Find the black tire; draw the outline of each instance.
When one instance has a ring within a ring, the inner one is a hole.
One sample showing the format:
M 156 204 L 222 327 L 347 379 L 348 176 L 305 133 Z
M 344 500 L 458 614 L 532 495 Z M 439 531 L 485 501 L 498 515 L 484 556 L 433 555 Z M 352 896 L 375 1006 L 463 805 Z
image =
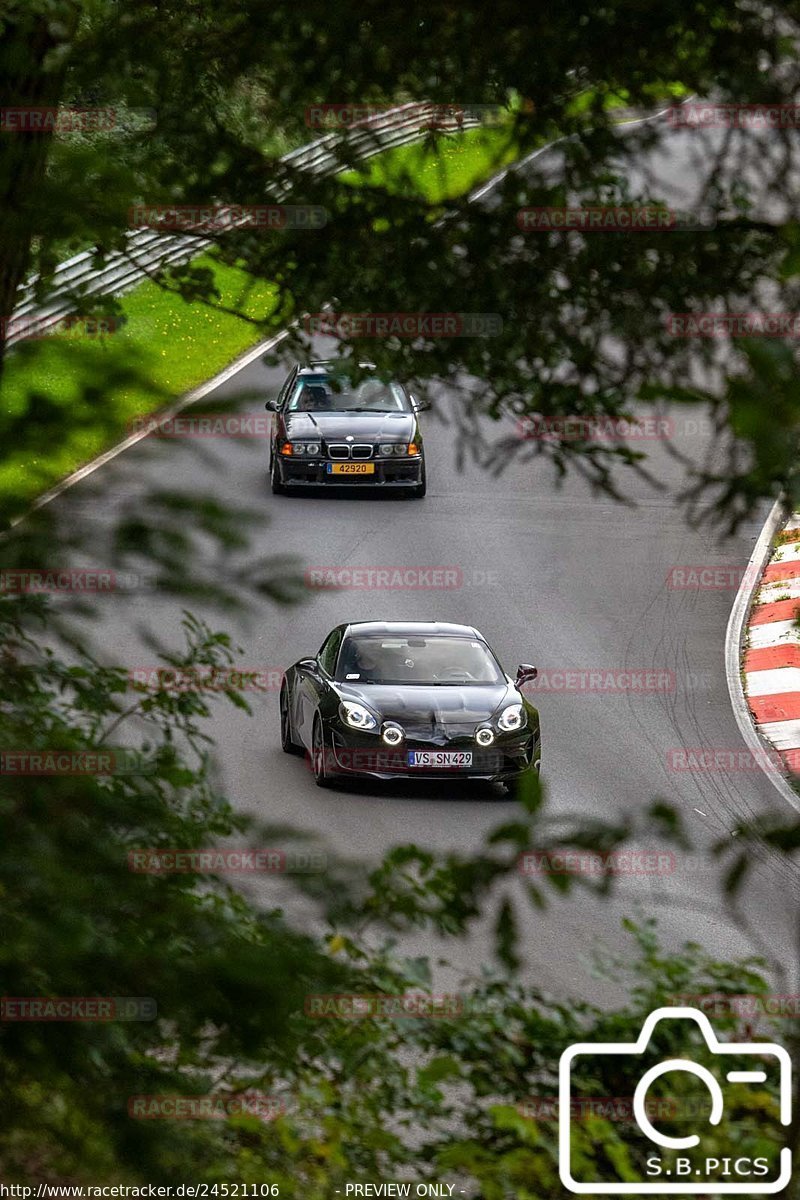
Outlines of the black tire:
M 288 689 L 285 681 L 281 687 L 279 698 L 281 747 L 285 753 L 293 755 L 300 755 L 304 753 L 303 748 L 293 740 L 292 735 L 288 701 Z
M 275 456 L 273 456 L 270 472 L 270 483 L 272 494 L 277 495 L 285 495 L 285 490 L 284 486 L 280 481 L 277 470 L 277 461 Z
M 316 716 L 313 728 L 311 760 L 315 783 L 318 787 L 327 789 L 331 787 L 333 781 L 327 773 L 325 764 L 326 748 L 324 744 L 324 737 L 320 718 Z

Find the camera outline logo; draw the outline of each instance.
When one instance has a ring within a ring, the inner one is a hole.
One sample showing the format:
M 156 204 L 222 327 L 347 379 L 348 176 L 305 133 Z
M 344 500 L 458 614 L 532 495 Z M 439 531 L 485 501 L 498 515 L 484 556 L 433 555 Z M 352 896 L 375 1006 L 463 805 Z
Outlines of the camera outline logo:
M 705 1012 L 689 1007 L 661 1007 L 648 1015 L 636 1042 L 582 1042 L 571 1045 L 563 1052 L 559 1061 L 559 1176 L 564 1187 L 575 1195 L 616 1195 L 681 1194 L 685 1195 L 772 1194 L 782 1191 L 790 1182 L 792 1169 L 792 1150 L 783 1146 L 779 1155 L 780 1174 L 777 1180 L 754 1182 L 752 1175 L 735 1182 L 706 1178 L 693 1182 L 666 1182 L 661 1174 L 657 1180 L 636 1182 L 584 1182 L 574 1179 L 571 1172 L 571 1073 L 573 1061 L 580 1055 L 643 1055 L 648 1048 L 655 1026 L 664 1019 L 693 1020 L 697 1024 L 709 1050 L 715 1055 L 752 1055 L 759 1058 L 772 1055 L 778 1062 L 780 1087 L 779 1121 L 785 1128 L 791 1124 L 791 1061 L 788 1051 L 778 1044 L 769 1042 L 720 1042 Z M 685 1071 L 704 1080 L 712 1098 L 709 1125 L 719 1125 L 724 1113 L 724 1099 L 719 1082 L 708 1069 L 685 1058 L 668 1058 L 644 1072 L 636 1087 L 633 1102 L 634 1120 L 643 1134 L 662 1149 L 689 1149 L 698 1146 L 701 1139 L 696 1135 L 678 1138 L 662 1134 L 654 1128 L 645 1111 L 645 1102 L 649 1085 L 661 1075 L 673 1071 Z M 768 1075 L 762 1070 L 724 1072 L 729 1083 L 764 1082 Z

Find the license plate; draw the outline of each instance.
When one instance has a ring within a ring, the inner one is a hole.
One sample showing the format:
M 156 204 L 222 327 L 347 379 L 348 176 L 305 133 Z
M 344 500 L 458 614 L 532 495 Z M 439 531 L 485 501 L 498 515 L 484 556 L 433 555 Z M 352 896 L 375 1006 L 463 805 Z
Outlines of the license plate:
M 327 463 L 327 474 L 348 475 L 367 475 L 374 474 L 375 470 L 375 464 L 371 462 L 344 462 L 340 463 Z
M 408 751 L 408 767 L 415 767 L 444 768 L 451 767 L 472 767 L 472 752 L 422 751 Z

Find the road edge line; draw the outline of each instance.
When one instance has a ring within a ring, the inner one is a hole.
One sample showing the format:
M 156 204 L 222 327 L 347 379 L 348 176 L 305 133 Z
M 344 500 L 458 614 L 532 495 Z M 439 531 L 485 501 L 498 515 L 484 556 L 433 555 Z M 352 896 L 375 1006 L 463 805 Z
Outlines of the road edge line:
M 9 521 L 9 529 L 13 528 L 60 495 L 69 488 L 85 479 L 95 471 L 152 433 L 152 423 L 159 424 L 169 419 L 190 405 L 199 401 L 289 336 L 293 324 L 275 335 L 250 347 L 214 376 L 151 415 L 147 427 L 129 436 L 72 473 L 39 497 L 23 513 Z

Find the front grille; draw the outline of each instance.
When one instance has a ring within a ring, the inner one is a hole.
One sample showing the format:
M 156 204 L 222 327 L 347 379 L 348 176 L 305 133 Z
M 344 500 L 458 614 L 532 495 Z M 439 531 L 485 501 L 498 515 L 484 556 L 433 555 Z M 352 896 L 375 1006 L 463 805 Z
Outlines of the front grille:
M 371 459 L 373 452 L 373 446 L 370 444 L 358 444 L 352 445 L 345 443 L 330 443 L 328 446 L 328 453 L 330 458 L 340 460 L 345 459 L 362 460 Z

